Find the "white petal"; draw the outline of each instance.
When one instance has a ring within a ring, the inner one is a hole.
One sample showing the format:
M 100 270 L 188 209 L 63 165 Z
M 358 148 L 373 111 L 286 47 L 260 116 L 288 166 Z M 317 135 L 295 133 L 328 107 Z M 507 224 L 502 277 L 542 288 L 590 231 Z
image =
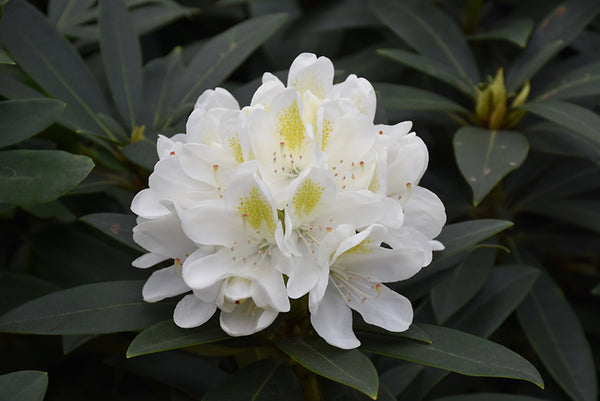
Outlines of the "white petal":
M 427 168 L 428 158 L 428 154 L 426 146 L 422 140 L 413 133 L 401 137 L 401 138 L 387 148 L 388 154 L 388 192 L 391 194 L 400 194 L 404 196 L 408 194 L 407 183 L 412 186 L 416 186 Z
M 133 239 L 141 246 L 150 251 L 160 255 L 163 255 L 169 258 L 178 258 L 183 259 L 185 255 L 194 252 L 198 247 L 187 237 L 182 229 L 181 224 L 177 216 L 170 214 L 157 219 L 142 221 L 133 228 Z
M 230 313 L 222 311 L 220 317 L 221 328 L 228 334 L 232 336 L 240 336 L 249 335 L 264 329 L 274 321 L 279 312 L 258 308 L 251 300 L 247 300 L 236 306 Z
M 142 291 L 143 299 L 147 302 L 156 302 L 166 298 L 171 297 L 190 291 L 190 290 L 176 270 L 174 266 L 173 266 L 154 271 L 146 282 Z
M 168 256 L 157 254 L 158 253 L 149 252 L 135 259 L 132 263 L 133 266 L 139 268 L 148 268 L 169 258 Z
M 369 278 L 375 282 L 391 282 L 405 280 L 416 274 L 426 263 L 425 251 L 421 248 L 416 247 L 412 248 L 408 247 L 401 249 L 389 249 L 378 247 L 372 249 L 370 253 L 362 254 L 357 254 L 347 253 L 341 256 L 336 262 L 346 267 L 352 272 Z
M 148 218 L 155 218 L 164 216 L 170 213 L 168 209 L 160 202 L 161 198 L 157 192 L 148 188 L 137 193 L 132 201 L 131 209 L 136 215 Z
M 408 200 L 404 203 L 405 217 L 405 224 L 415 228 L 430 239 L 437 237 L 440 233 L 446 221 L 446 217 L 444 205 L 438 197 L 432 192 L 420 186 L 414 186 L 411 190 Z
M 209 303 L 202 301 L 194 296 L 193 294 L 190 294 L 181 299 L 174 310 L 174 321 L 177 326 L 184 328 L 189 328 L 196 327 L 201 325 L 210 319 L 216 310 L 216 305 L 213 303 Z
M 312 221 L 319 212 L 323 212 L 323 208 L 331 205 L 335 200 L 336 185 L 334 179 L 325 169 L 317 168 L 310 168 L 303 171 L 293 183 L 290 187 L 290 197 L 288 202 L 288 206 L 285 210 L 287 215 L 290 215 L 292 222 L 290 229 L 294 229 Z
M 313 53 L 302 53 L 295 59 L 290 67 L 287 86 L 295 88 L 301 94 L 309 90 L 316 96 L 320 98 L 325 98 L 331 90 L 333 86 L 334 67 L 330 59 L 322 56 L 318 58 Z
M 356 75 L 352 74 L 347 77 L 345 81 L 339 84 L 334 86 L 333 96 L 337 98 L 349 98 L 353 100 L 362 114 L 368 117 L 370 121 L 373 121 L 376 109 L 376 96 L 373 86 L 365 78 L 357 78 Z
M 296 299 L 301 297 L 310 291 L 316 285 L 323 270 L 328 270 L 318 263 L 316 255 L 313 255 L 307 247 L 301 245 L 301 251 L 302 253 L 298 261 L 298 269 L 289 276 L 287 284 L 287 289 L 289 297 L 293 299 Z
M 413 311 L 412 306 L 409 300 L 403 296 L 382 285 L 379 288 L 379 296 L 361 301 L 361 299 L 353 299 L 349 302 L 349 306 L 361 314 L 365 322 L 372 324 L 393 332 L 399 332 L 407 330 L 412 322 L 413 316 Z
M 231 247 L 237 241 L 244 237 L 243 230 L 242 217 L 225 207 L 224 203 L 219 201 L 206 201 L 201 203 L 196 207 L 182 212 L 181 220 L 183 229 L 187 236 L 198 243 L 204 244 L 221 245 Z
M 207 256 L 202 254 L 198 255 L 195 253 L 191 254 L 184 262 L 182 270 L 182 276 L 187 285 L 193 289 L 204 289 L 213 286 L 217 282 L 225 278 L 237 275 L 236 262 L 229 248 L 224 247 L 218 251 Z
M 345 302 L 336 290 L 331 286 L 334 284 L 330 281 L 324 296 L 319 305 L 310 305 L 311 319 L 311 323 L 316 332 L 329 344 L 339 348 L 350 349 L 358 347 L 361 343 L 356 337 L 352 329 L 352 312 Z
M 223 108 L 230 109 L 239 110 L 239 105 L 237 101 L 230 92 L 222 88 L 218 87 L 214 90 L 210 89 L 204 91 L 199 97 L 195 103 L 194 109 L 199 109 L 203 111 L 215 108 Z

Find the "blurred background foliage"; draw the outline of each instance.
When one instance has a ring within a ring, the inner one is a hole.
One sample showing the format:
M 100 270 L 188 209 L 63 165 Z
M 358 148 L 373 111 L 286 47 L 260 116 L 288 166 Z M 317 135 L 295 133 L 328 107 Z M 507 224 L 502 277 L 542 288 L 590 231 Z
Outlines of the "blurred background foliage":
M 598 0 L 479 0 L 254 0 L 188 1 L 156 0 L 51 0 L 47 1 L 1 0 L 0 39 L 0 237 L 0 399 L 21 400 L 240 400 L 302 399 L 300 388 L 318 388 L 323 400 L 368 399 L 378 394 L 380 400 L 596 400 L 600 345 L 600 25 Z M 449 224 L 440 237 L 447 250 L 437 253 L 431 266 L 394 288 L 414 301 L 416 324 L 412 332 L 396 337 L 362 327 L 362 351 L 341 354 L 309 338 L 278 343 L 274 351 L 263 334 L 231 341 L 212 324 L 195 331 L 178 330 L 169 321 L 174 302 L 147 305 L 140 301 L 141 284 L 148 274 L 129 265 L 141 251 L 130 237 L 135 220 L 128 209 L 133 195 L 145 186 L 156 159 L 156 135 L 183 132 L 195 99 L 206 89 L 222 86 L 233 92 L 242 106 L 247 105 L 265 70 L 286 79 L 286 67 L 303 50 L 332 58 L 338 83 L 351 73 L 370 79 L 378 93 L 377 123 L 393 123 L 409 119 L 430 150 L 430 166 L 421 184 L 438 194 L 446 206 Z M 500 343 L 534 364 L 527 365 L 492 346 Z M 321 365 L 309 346 L 327 356 L 333 365 Z M 363 377 L 374 366 L 380 381 Z

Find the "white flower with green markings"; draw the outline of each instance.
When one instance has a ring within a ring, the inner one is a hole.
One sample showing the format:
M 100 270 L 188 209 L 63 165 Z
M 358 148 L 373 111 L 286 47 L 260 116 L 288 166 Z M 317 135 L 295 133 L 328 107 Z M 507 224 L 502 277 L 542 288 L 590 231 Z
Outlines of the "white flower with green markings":
M 150 302 L 184 294 L 175 308 L 174 321 L 181 327 L 199 327 L 219 309 L 221 326 L 231 336 L 249 335 L 270 326 L 278 315 L 290 311 L 290 299 L 301 299 L 292 304 L 305 309 L 315 331 L 330 344 L 342 348 L 354 348 L 360 344 L 352 329 L 352 309 L 361 314 L 365 322 L 393 331 L 404 331 L 412 324 L 412 306 L 408 300 L 383 284 L 409 278 L 432 261 L 432 251 L 444 248 L 435 239 L 445 222 L 444 206 L 435 194 L 418 185 L 428 165 L 428 150 L 407 121 L 392 126 L 374 123 L 376 102 L 374 87 L 365 79 L 350 74 L 342 83 L 333 84 L 334 68 L 329 59 L 304 52 L 292 63 L 286 84 L 267 72 L 248 106 L 241 108 L 235 98 L 224 89 L 209 90 L 200 96 L 187 122 L 186 133 L 169 138 L 160 137 L 157 146 L 160 159 L 149 179 L 149 188 L 141 191 L 132 201 L 132 210 L 139 216 L 133 238 L 149 252 L 136 260 L 133 265 L 144 268 L 172 259 L 173 265 L 154 271 L 144 288 L 144 299 Z M 291 323 L 281 325 L 277 335 L 288 335 L 294 330 Z

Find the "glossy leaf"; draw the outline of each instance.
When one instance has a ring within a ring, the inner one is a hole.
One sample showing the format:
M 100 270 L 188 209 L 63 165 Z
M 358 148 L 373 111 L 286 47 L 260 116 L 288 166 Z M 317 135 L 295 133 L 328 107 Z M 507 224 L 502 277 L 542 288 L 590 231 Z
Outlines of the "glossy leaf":
M 400 110 L 410 110 L 443 111 L 463 113 L 468 112 L 463 107 L 446 98 L 431 92 L 413 87 L 394 84 L 382 83 L 375 83 L 375 88 L 383 99 L 383 103 L 387 109 Z
M 557 100 L 563 100 L 596 95 L 600 94 L 600 63 L 597 62 L 569 71 L 544 87 L 540 95 L 536 96 L 536 101 L 544 101 L 548 99 Z
M 60 288 L 55 285 L 30 275 L 7 272 L 0 272 L 0 293 L 3 295 L 0 298 L 0 315 L 11 309 L 16 307 L 23 303 L 55 291 Z
M 420 53 L 435 59 L 446 64 L 461 76 L 474 82 L 479 82 L 479 75 L 477 65 L 464 36 L 454 21 L 437 7 L 429 2 L 414 0 L 397 1 L 391 0 L 380 0 L 370 4 L 376 16 L 386 25 L 408 44 Z
M 402 393 L 406 388 L 424 368 L 422 365 L 410 363 L 403 363 L 384 372 L 380 376 L 380 384 L 385 386 L 396 396 Z
M 444 244 L 445 248 L 443 251 L 435 253 L 435 259 L 442 259 L 470 249 L 477 243 L 498 233 L 512 226 L 512 222 L 506 220 L 494 219 L 478 219 L 446 225 L 443 229 L 442 232 L 436 239 Z
M 180 99 L 180 104 L 193 105 L 199 95 L 206 89 L 215 87 L 243 62 L 247 57 L 276 31 L 288 17 L 284 14 L 274 14 L 247 20 L 225 31 L 208 41 L 193 58 L 182 76 L 176 88 L 176 98 Z
M 115 281 L 83 285 L 55 292 L 28 302 L 12 310 L 0 317 L 0 331 L 16 333 L 43 334 L 98 334 L 145 329 L 159 321 L 169 318 L 172 314 L 173 304 L 164 303 L 156 304 L 145 303 L 141 298 L 143 281 Z
M 258 362 L 239 370 L 227 379 L 208 392 L 202 399 L 204 401 L 219 401 L 223 400 L 234 401 L 260 401 L 283 400 L 298 401 L 302 400 L 302 390 L 294 372 L 288 364 L 267 359 Z
M 494 268 L 486 284 L 475 298 L 447 322 L 448 326 L 479 336 L 486 338 L 492 335 L 495 331 L 520 304 L 530 291 L 533 285 L 540 275 L 539 269 L 525 265 L 502 265 Z
M 308 369 L 320 375 L 356 389 L 373 398 L 377 397 L 378 387 L 378 375 L 370 360 L 358 350 L 344 350 L 329 345 L 319 338 L 315 337 L 288 337 L 277 341 L 276 345 L 291 358 Z
M 133 241 L 132 232 L 133 227 L 136 225 L 136 219 L 134 215 L 113 213 L 94 213 L 81 217 L 80 220 L 88 224 L 101 231 L 107 235 L 132 248 L 143 252 L 144 250 Z
M 408 67 L 413 68 L 450 85 L 462 92 L 473 98 L 475 97 L 475 85 L 469 80 L 464 78 L 446 64 L 433 58 L 398 49 L 378 49 L 377 53 L 403 64 Z
M 521 106 L 521 108 L 566 128 L 581 136 L 581 139 L 593 147 L 595 153 L 600 153 L 600 132 L 597 130 L 600 125 L 600 116 L 597 114 L 583 107 L 570 103 L 558 101 L 548 101 L 537 103 L 528 103 Z M 595 161 L 600 164 L 600 160 Z
M 473 205 L 478 205 L 483 199 L 504 176 L 521 165 L 526 158 L 529 148 L 528 140 L 521 134 L 513 131 L 493 131 L 475 127 L 463 127 L 456 132 L 453 142 L 455 155 L 460 171 L 470 186 L 473 192 Z
M 533 150 L 554 155 L 568 156 L 570 157 L 585 158 L 596 163 L 600 160 L 600 147 L 592 143 L 592 141 L 582 136 L 569 128 L 557 125 L 549 121 L 543 121 L 526 127 L 522 132 L 527 138 Z
M 132 24 L 132 20 L 123 0 L 104 0 L 99 2 L 99 13 L 100 45 L 104 68 L 114 101 L 121 116 L 128 124 L 130 130 L 138 124 L 142 102 L 142 59 L 140 46 Z
M 0 64 L 4 64 L 15 65 L 15 63 L 3 49 L 0 49 Z
M 468 37 L 469 40 L 505 40 L 513 43 L 521 47 L 525 47 L 534 27 L 534 22 L 529 19 L 520 19 L 514 21 L 507 25 L 496 29 L 475 34 Z
M 59 116 L 65 108 L 65 104 L 59 101 L 51 99 L 25 99 L 23 100 L 8 100 L 0 102 L 0 131 L 2 134 L 0 137 L 0 147 L 8 146 L 29 138 L 34 135 L 42 131 L 56 121 Z
M 150 4 L 132 9 L 130 12 L 133 19 L 133 24 L 136 34 L 141 35 L 156 30 L 175 21 L 185 17 L 189 17 L 199 12 L 198 9 L 183 6 L 175 2 L 164 2 L 150 2 Z
M 543 388 L 543 380 L 533 365 L 523 358 L 509 349 L 498 344 L 457 330 L 431 325 L 422 325 L 432 338 L 432 344 L 417 343 L 389 337 L 379 336 L 361 337 L 362 348 L 368 351 L 421 364 L 472 376 L 502 377 L 525 380 L 533 383 Z
M 150 129 L 159 130 L 165 125 L 168 125 L 168 119 L 173 118 L 174 108 L 178 100 L 173 97 L 174 85 L 177 79 L 183 73 L 184 67 L 182 59 L 182 48 L 176 47 L 169 55 L 162 58 L 156 59 L 144 66 L 144 98 L 142 114 L 142 121 L 146 126 L 147 133 Z
M 519 56 L 509 70 L 506 79 L 507 88 L 513 91 L 517 90 L 525 81 L 529 79 L 552 57 L 566 46 L 593 20 L 600 10 L 600 4 L 592 0 L 578 0 L 560 4 L 544 19 L 539 23 L 531 37 L 526 48 Z
M 476 394 L 463 394 L 456 396 L 451 396 L 439 398 L 434 399 L 433 401 L 543 401 L 545 400 L 535 397 L 520 395 L 497 393 L 478 393 Z
M 84 179 L 94 166 L 90 158 L 61 151 L 51 150 L 10 150 L 0 152 L 0 203 L 19 205 L 48 202 L 57 198 L 75 186 Z
M 155 142 L 147 138 L 133 143 L 132 143 L 122 148 L 121 151 L 126 158 L 135 164 L 148 170 L 153 170 L 154 166 L 159 161 Z
M 217 320 L 213 319 L 198 327 L 191 329 L 183 329 L 179 327 L 171 320 L 161 322 L 146 329 L 136 336 L 128 347 L 127 354 L 127 358 L 158 352 L 214 342 L 230 338 L 222 331 Z
M 532 213 L 549 217 L 582 227 L 600 234 L 600 209 L 596 200 L 573 200 L 559 199 L 552 202 L 541 200 L 538 202 L 533 202 L 523 209 Z
M 548 275 L 544 274 L 539 279 L 528 296 L 518 309 L 519 321 L 529 341 L 546 368 L 566 393 L 574 400 L 589 401 L 597 400 L 598 396 L 597 378 L 590 348 L 580 323 L 560 289 Z
M 355 329 L 362 331 L 374 333 L 383 333 L 389 335 L 396 336 L 426 343 L 431 343 L 431 340 L 427 333 L 416 324 L 414 323 L 406 330 L 402 332 L 390 332 L 377 326 L 371 325 L 364 323 L 358 323 L 354 325 Z
M 41 98 L 45 97 L 45 95 L 25 83 L 28 78 L 15 66 L 5 65 L 0 64 L 0 95 L 13 100 L 20 99 Z
M 43 401 L 48 384 L 48 376 L 46 372 L 30 370 L 23 370 L 5 374 L 0 376 L 0 399 L 4 401 Z
M 469 255 L 443 280 L 431 290 L 431 303 L 439 323 L 445 322 L 451 316 L 455 313 L 478 292 L 485 283 L 491 271 L 497 250 L 493 248 L 484 248 L 475 250 Z
M 71 45 L 33 6 L 22 0 L 12 0 L 4 8 L 4 16 L 0 24 L 0 38 L 18 64 L 47 92 L 67 104 L 63 117 L 69 122 L 72 129 L 91 132 L 104 137 L 114 139 L 114 136 L 98 117 L 97 113 L 109 114 L 109 107 L 97 83 L 92 76 L 84 62 Z
M 291 35 L 302 35 L 309 31 L 325 32 L 346 29 L 374 26 L 378 25 L 379 21 L 369 10 L 368 3 L 360 0 L 345 0 L 337 2 L 329 3 L 324 3 L 322 7 L 307 15 L 294 24 L 289 33 Z M 330 17 L 335 14 L 335 18 Z

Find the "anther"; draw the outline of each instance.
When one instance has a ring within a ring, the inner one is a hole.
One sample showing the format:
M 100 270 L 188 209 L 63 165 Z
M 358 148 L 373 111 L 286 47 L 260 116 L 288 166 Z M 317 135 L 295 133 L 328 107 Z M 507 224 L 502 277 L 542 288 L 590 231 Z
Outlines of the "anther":
M 170 155 L 175 155 L 175 153 L 176 152 L 172 151 L 171 150 Z

